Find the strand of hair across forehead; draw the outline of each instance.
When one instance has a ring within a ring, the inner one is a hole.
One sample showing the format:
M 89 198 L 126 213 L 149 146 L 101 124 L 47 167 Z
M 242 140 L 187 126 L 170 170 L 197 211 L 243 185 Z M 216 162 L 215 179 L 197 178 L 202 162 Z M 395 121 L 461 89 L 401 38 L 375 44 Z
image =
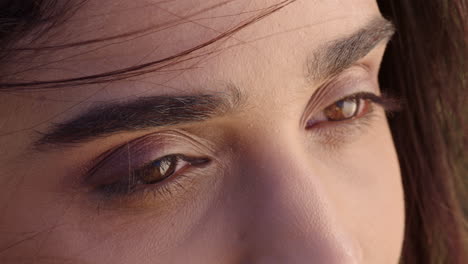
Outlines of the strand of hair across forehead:
M 246 27 L 257 22 L 290 4 L 297 0 L 284 0 L 263 10 L 257 15 L 242 22 L 238 25 L 201 44 L 168 57 L 158 60 L 134 66 L 107 72 L 73 78 L 62 79 L 41 81 L 5 83 L 0 83 L 0 91 L 24 91 L 56 88 L 69 87 L 75 87 L 84 85 L 106 83 L 114 81 L 123 80 L 162 70 L 180 63 L 190 61 L 218 52 L 217 50 L 206 51 L 195 55 L 195 52 L 211 46 L 212 44 L 231 36 Z M 66 46 L 73 46 L 77 44 L 70 44 Z M 102 40 L 93 40 L 97 42 Z M 52 47 L 46 47 L 47 50 Z M 63 46 L 58 47 L 63 49 Z M 88 43 L 88 41 L 82 43 Z

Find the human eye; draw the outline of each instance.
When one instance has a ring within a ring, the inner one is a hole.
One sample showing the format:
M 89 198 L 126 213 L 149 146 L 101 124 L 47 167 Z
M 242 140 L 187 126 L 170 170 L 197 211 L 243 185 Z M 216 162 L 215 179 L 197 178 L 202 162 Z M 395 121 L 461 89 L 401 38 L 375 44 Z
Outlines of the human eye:
M 127 195 L 150 188 L 153 188 L 159 195 L 163 195 L 162 191 L 168 191 L 170 187 L 166 184 L 172 180 L 173 180 L 172 184 L 177 184 L 184 176 L 184 172 L 187 172 L 195 167 L 200 166 L 209 162 L 208 158 L 196 158 L 185 156 L 181 154 L 171 154 L 151 161 L 141 167 L 135 169 L 129 170 L 128 174 L 124 177 L 116 179 L 112 182 L 99 184 L 96 189 L 107 195 Z
M 211 164 L 212 159 L 205 153 L 201 153 L 200 147 L 190 147 L 192 143 L 185 139 L 167 139 L 168 135 L 162 136 L 148 136 L 134 140 L 102 154 L 86 173 L 83 183 L 91 193 L 109 202 L 118 201 L 122 204 L 148 199 L 168 201 L 186 190 L 185 186 L 192 185 L 194 179 L 208 172 L 202 171 Z
M 315 114 L 307 120 L 306 128 L 311 129 L 319 126 L 330 125 L 336 125 L 340 122 L 347 122 L 361 118 L 373 113 L 375 109 L 375 105 L 386 106 L 386 98 L 369 92 L 360 92 L 345 97 L 334 102 Z
M 307 131 L 311 132 L 312 136 L 324 145 L 332 147 L 336 147 L 343 143 L 348 143 L 356 140 L 371 128 L 378 123 L 379 118 L 385 118 L 385 112 L 398 110 L 397 103 L 391 98 L 382 95 L 378 95 L 372 92 L 364 92 L 360 91 L 343 97 L 323 107 L 316 111 L 307 119 L 305 127 Z

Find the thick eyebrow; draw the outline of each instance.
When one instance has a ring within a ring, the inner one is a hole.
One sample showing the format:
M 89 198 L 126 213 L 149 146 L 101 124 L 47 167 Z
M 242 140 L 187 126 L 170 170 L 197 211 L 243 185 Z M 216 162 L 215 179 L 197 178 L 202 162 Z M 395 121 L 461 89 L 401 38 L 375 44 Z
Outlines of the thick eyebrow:
M 389 21 L 380 16 L 370 20 L 363 28 L 362 28 L 356 32 L 325 44 L 314 51 L 307 62 L 308 76 L 306 77 L 310 80 L 322 80 L 334 75 L 346 69 L 355 62 L 364 57 L 380 43 L 383 41 L 387 41 L 392 37 L 395 32 L 393 24 Z
M 165 95 L 140 98 L 129 102 L 107 104 L 98 106 L 91 109 L 71 120 L 63 123 L 54 123 L 49 133 L 41 133 L 41 138 L 34 145 L 37 150 L 44 151 L 51 147 L 57 147 L 61 148 L 71 146 L 98 138 L 125 131 L 128 132 L 160 127 L 176 125 L 186 123 L 199 122 L 222 115 L 238 107 L 242 99 L 242 95 L 238 88 L 231 85 L 227 91 L 211 94 L 203 94 L 176 96 Z

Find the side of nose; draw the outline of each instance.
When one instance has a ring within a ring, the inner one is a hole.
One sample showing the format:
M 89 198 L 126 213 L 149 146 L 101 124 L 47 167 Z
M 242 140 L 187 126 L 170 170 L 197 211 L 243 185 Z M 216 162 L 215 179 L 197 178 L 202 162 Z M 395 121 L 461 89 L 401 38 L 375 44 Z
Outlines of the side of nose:
M 344 224 L 348 219 L 338 219 L 336 206 L 330 194 L 333 190 L 326 183 L 323 177 L 330 177 L 325 166 L 314 161 L 301 146 L 293 144 L 287 140 L 269 140 L 265 138 L 266 142 L 255 144 L 256 148 L 245 152 L 243 164 L 249 164 L 244 173 L 246 193 L 249 197 L 248 214 L 248 228 L 246 241 L 249 245 L 248 253 L 242 263 L 311 263 L 342 264 L 361 263 L 362 253 L 358 242 Z

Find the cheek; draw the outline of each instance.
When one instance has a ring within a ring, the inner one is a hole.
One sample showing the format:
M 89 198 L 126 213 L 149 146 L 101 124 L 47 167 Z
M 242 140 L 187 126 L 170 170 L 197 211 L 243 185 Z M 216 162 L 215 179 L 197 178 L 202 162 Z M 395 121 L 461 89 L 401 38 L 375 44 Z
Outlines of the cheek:
M 375 263 L 396 263 L 399 257 L 403 238 L 404 222 L 404 200 L 398 161 L 389 130 L 385 122 L 380 122 L 362 137 L 344 148 L 334 166 L 328 166 L 334 175 L 330 177 L 334 181 L 328 181 L 331 195 L 337 206 L 336 210 L 339 215 L 339 219 L 345 219 L 345 224 L 360 242 L 364 252 L 370 259 L 381 260 Z
M 53 256 L 57 256 L 56 251 L 49 255 L 51 247 L 56 247 L 50 240 L 54 235 L 63 231 L 63 217 L 70 208 L 72 198 L 63 195 L 63 193 L 52 192 L 47 190 L 34 189 L 27 185 L 28 176 L 18 174 L 13 177 L 22 179 L 4 187 L 8 190 L 12 190 L 7 200 L 7 204 L 2 207 L 2 211 L 0 215 L 0 263 L 28 263 L 32 262 L 45 263 Z M 75 241 L 70 239 L 62 241 L 56 245 L 60 245 L 67 241 Z M 40 175 L 33 175 L 39 178 Z
M 153 208 L 143 205 L 139 207 L 119 208 L 110 209 L 100 205 L 99 201 L 92 203 L 86 195 L 80 194 L 74 195 L 67 193 L 52 191 L 37 187 L 35 191 L 30 185 L 15 182 L 11 187 L 17 191 L 11 194 L 16 199 L 11 199 L 0 217 L 0 263 L 29 263 L 32 257 L 40 263 L 47 263 L 52 259 L 75 263 L 154 263 L 155 258 L 159 259 L 158 263 L 173 263 L 171 255 L 179 254 L 170 250 L 176 249 L 179 244 L 188 239 L 191 234 L 206 213 L 207 208 L 214 198 L 214 190 L 218 189 L 216 182 L 205 179 L 203 183 L 198 184 L 197 196 L 186 194 L 193 199 L 180 200 L 164 207 Z
M 167 205 L 157 207 L 149 205 L 152 203 L 145 203 L 139 207 L 135 206 L 128 208 L 118 208 L 106 211 L 105 209 L 90 211 L 88 206 L 81 208 L 82 211 L 77 210 L 72 214 L 67 215 L 67 221 L 73 224 L 63 229 L 63 233 L 57 231 L 58 236 L 55 245 L 60 245 L 60 241 L 77 241 L 66 247 L 73 250 L 78 249 L 81 258 L 93 263 L 133 263 L 137 262 L 142 264 L 149 263 L 185 263 L 175 261 L 182 252 L 198 243 L 189 244 L 192 235 L 199 227 L 216 196 L 216 192 L 219 188 L 219 183 L 215 180 L 204 178 L 194 190 L 189 190 L 180 198 L 175 197 L 171 200 L 166 201 Z M 188 243 L 187 247 L 181 250 L 181 246 Z M 55 247 L 54 252 L 59 252 Z

